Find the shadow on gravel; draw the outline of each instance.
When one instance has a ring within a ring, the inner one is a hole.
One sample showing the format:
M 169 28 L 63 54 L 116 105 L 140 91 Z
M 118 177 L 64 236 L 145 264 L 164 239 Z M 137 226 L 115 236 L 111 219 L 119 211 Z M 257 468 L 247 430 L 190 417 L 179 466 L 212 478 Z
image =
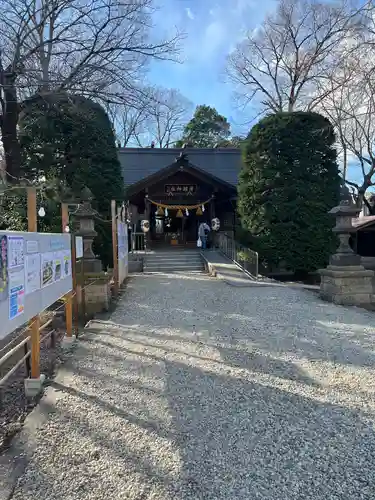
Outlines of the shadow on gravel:
M 300 296 L 310 294 L 301 290 L 288 290 L 290 301 L 286 297 L 285 308 L 281 314 L 273 316 L 272 301 L 278 297 L 271 296 L 270 291 L 259 288 L 257 292 L 257 305 L 253 308 L 242 301 L 247 298 L 239 296 L 239 301 L 243 306 L 236 312 L 225 310 L 225 304 L 219 304 L 215 312 L 208 309 L 199 312 L 200 316 L 196 318 L 197 312 L 192 310 L 189 318 L 199 330 L 211 323 L 214 316 L 222 316 L 222 333 L 217 332 L 211 337 L 199 337 L 208 345 L 216 346 L 220 337 L 224 344 L 234 347 L 238 344 L 247 345 L 249 350 L 260 350 L 277 359 L 278 355 L 291 354 L 313 361 L 322 361 L 351 366 L 368 367 L 375 367 L 375 338 L 372 327 L 375 319 L 374 313 L 354 308 L 326 304 L 315 297 L 307 301 Z M 138 328 L 144 327 L 145 332 L 177 326 L 189 329 L 189 324 L 182 324 L 177 318 L 174 324 L 160 321 L 160 311 L 157 305 L 143 304 L 135 305 L 139 310 Z M 148 311 L 147 318 L 153 315 L 158 318 L 158 324 L 151 326 L 143 321 L 145 307 Z M 117 321 L 128 327 L 125 314 L 122 319 L 116 317 Z M 187 341 L 183 334 L 174 339 L 182 342 Z M 186 314 L 190 313 L 188 309 L 181 309 Z M 167 335 L 166 339 L 171 340 L 171 336 Z M 158 338 L 163 337 L 157 333 Z
M 308 375 L 294 363 L 276 359 L 269 356 L 265 356 L 258 353 L 253 353 L 235 349 L 216 346 L 221 356 L 222 360 L 201 356 L 194 354 L 190 351 L 185 351 L 174 348 L 169 348 L 165 345 L 156 345 L 150 342 L 143 342 L 137 338 L 133 339 L 124 336 L 123 340 L 130 343 L 148 348 L 159 349 L 162 353 L 158 355 L 142 352 L 141 355 L 156 361 L 164 361 L 164 354 L 168 353 L 179 356 L 184 355 L 188 358 L 229 367 L 244 369 L 254 372 L 261 373 L 307 384 L 313 386 L 320 386 L 317 382 Z M 113 343 L 97 339 L 90 339 L 89 342 L 114 349 L 118 349 L 123 353 L 140 355 L 139 351 L 134 350 L 123 347 L 119 348 Z M 106 354 L 114 359 L 121 358 L 121 355 L 112 355 Z M 163 335 L 157 335 L 158 339 L 164 337 Z M 170 337 L 165 336 L 167 340 Z
M 70 387 L 60 384 L 56 382 L 52 382 L 51 385 L 55 390 L 67 393 L 73 396 L 77 397 L 90 403 L 95 406 L 121 418 L 125 421 L 140 427 L 148 431 L 157 433 L 162 437 L 167 439 L 172 438 L 170 434 L 162 430 L 159 425 L 155 425 L 152 421 L 139 418 L 129 412 L 122 409 L 115 405 L 109 403 L 98 397 Z
M 183 464 L 180 480 L 180 490 L 184 492 L 177 496 L 177 500 L 256 500 L 332 499 L 371 500 L 375 497 L 375 468 L 373 461 L 375 450 L 375 435 L 372 427 L 365 422 L 361 413 L 273 388 L 229 377 L 219 376 L 180 363 L 167 361 L 167 394 L 175 434 Z
M 288 380 L 295 381 L 317 387 L 321 385 L 312 378 L 294 363 L 274 358 L 270 356 L 266 356 L 256 352 L 247 352 L 243 350 L 226 347 L 217 346 L 224 363 L 222 363 L 232 367 L 249 370 L 248 371 L 266 374 Z

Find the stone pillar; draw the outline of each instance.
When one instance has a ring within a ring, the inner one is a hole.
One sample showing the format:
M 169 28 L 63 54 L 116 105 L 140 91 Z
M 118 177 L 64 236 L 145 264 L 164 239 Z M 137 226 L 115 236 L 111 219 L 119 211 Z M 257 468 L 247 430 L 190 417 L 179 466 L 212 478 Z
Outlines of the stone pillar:
M 102 272 L 102 262 L 96 258 L 93 252 L 92 247 L 93 241 L 97 234 L 95 230 L 95 222 L 94 218 L 98 213 L 92 208 L 89 196 L 87 195 L 83 202 L 79 204 L 78 208 L 74 213 L 74 215 L 78 225 L 78 229 L 75 234 L 78 236 L 82 236 L 83 242 L 83 255 L 84 271 L 90 273 Z
M 321 276 L 320 293 L 321 298 L 328 301 L 343 305 L 353 305 L 367 307 L 374 302 L 372 279 L 375 271 L 367 270 L 361 265 L 361 260 L 360 256 L 354 253 L 349 244 L 350 235 L 356 231 L 352 224 L 352 219 L 358 216 L 360 210 L 357 206 L 353 204 L 352 198 L 346 186 L 343 186 L 341 190 L 341 200 L 339 205 L 331 210 L 329 213 L 336 217 L 336 226 L 332 229 L 339 237 L 339 246 L 336 253 L 330 257 L 330 263 L 327 268 L 319 271 Z

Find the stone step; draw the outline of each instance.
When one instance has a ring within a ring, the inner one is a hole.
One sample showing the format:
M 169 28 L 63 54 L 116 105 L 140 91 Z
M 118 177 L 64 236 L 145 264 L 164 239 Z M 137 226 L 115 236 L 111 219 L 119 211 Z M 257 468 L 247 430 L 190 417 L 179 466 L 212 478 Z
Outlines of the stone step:
M 167 274 L 186 275 L 204 275 L 206 274 L 204 270 L 190 270 L 188 271 L 184 270 L 163 270 L 159 271 L 144 271 L 144 273 L 149 274 Z
M 175 250 L 171 252 L 146 252 L 146 257 L 157 257 L 155 256 L 171 257 L 171 258 L 177 255 L 200 255 L 200 253 L 195 250 Z
M 170 250 L 150 252 L 144 257 L 144 273 L 168 273 L 177 272 L 181 274 L 194 272 L 195 273 L 204 273 L 204 264 L 200 252 L 195 249 L 191 250 L 181 249 L 170 249 Z
M 184 263 L 190 264 L 192 263 L 196 263 L 198 264 L 203 262 L 200 258 L 188 259 L 184 258 L 180 258 L 178 259 L 147 259 L 144 261 L 146 265 L 149 264 L 170 264 L 172 265 Z
M 187 267 L 189 266 L 161 266 L 149 267 L 145 266 L 144 268 L 144 272 L 162 272 L 181 271 L 185 272 L 196 271 L 203 271 L 205 267 L 201 266 L 193 266 Z

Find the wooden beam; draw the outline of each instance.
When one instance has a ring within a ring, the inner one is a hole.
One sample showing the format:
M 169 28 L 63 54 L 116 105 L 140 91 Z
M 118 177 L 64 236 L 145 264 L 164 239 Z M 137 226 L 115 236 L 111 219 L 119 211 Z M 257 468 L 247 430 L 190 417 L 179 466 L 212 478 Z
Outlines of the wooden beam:
M 62 226 L 62 231 L 63 233 L 67 232 L 65 230 L 66 227 L 69 227 L 69 217 L 68 204 L 64 203 L 62 203 L 61 208 Z
M 73 290 L 65 294 L 65 311 L 66 333 L 67 337 L 72 337 L 73 331 Z M 69 215 L 68 204 L 62 202 L 61 209 L 62 229 L 62 233 L 66 234 L 66 227 L 69 227 Z M 71 251 L 71 266 L 73 272 L 73 256 Z M 71 247 L 74 246 L 75 241 L 74 241 L 74 236 L 71 236 L 72 242 Z
M 28 229 L 29 232 L 37 232 L 37 193 L 35 187 L 27 187 L 27 207 Z
M 37 315 L 31 319 L 29 323 L 31 350 L 31 370 L 30 377 L 36 379 L 40 377 L 40 319 L 39 315 Z M 27 187 L 27 207 L 28 229 L 29 232 L 37 232 L 37 193 L 35 187 Z

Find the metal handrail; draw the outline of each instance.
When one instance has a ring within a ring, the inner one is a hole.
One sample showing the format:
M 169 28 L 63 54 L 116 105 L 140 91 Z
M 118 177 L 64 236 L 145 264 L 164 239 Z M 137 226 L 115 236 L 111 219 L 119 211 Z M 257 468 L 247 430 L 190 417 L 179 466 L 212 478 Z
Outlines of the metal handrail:
M 259 258 L 258 253 L 240 244 L 225 233 L 217 233 L 216 241 L 216 245 L 219 250 L 236 264 L 247 274 L 253 278 L 258 279 L 259 271 Z
M 131 235 L 131 253 L 135 253 L 141 251 L 145 251 L 146 247 L 145 246 L 145 234 L 142 232 L 132 232 Z

